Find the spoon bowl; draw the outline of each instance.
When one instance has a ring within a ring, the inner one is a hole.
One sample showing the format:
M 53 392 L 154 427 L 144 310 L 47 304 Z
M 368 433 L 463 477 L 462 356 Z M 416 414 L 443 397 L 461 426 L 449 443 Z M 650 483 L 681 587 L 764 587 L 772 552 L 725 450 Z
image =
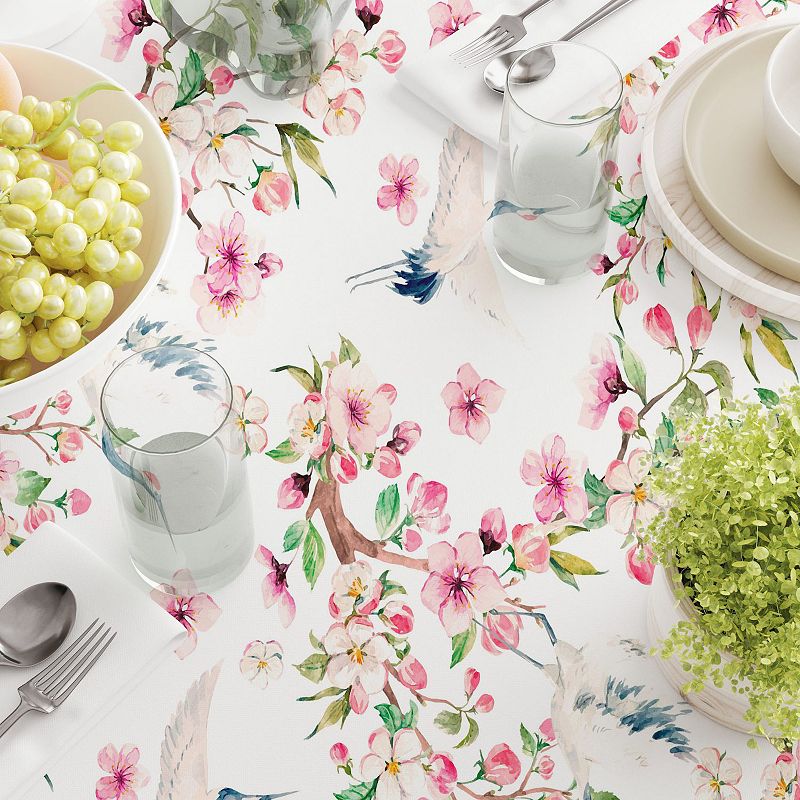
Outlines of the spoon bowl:
M 531 83 L 542 80 L 552 73 L 555 66 L 555 58 L 551 47 L 544 47 L 537 50 L 523 63 L 518 65 L 514 70 L 513 78 L 516 83 Z M 515 50 L 500 54 L 489 62 L 484 71 L 484 81 L 487 87 L 499 94 L 504 94 L 508 75 L 513 64 L 526 50 Z
M 71 589 L 61 583 L 47 582 L 28 587 L 9 600 L 0 610 L 0 666 L 25 667 L 33 666 L 47 659 L 59 649 L 71 631 L 76 618 L 76 599 Z

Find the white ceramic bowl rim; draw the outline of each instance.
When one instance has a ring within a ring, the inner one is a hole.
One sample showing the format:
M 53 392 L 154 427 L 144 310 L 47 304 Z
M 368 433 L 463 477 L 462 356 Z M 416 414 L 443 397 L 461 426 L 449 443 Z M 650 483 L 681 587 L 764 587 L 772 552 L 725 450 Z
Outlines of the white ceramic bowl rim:
M 800 47 L 800 24 L 794 30 L 787 33 L 776 46 L 768 61 L 765 85 L 769 94 L 769 98 L 774 109 L 789 128 L 800 138 L 800 129 L 787 118 L 781 105 L 775 95 L 773 84 L 773 78 L 778 61 L 782 56 L 785 50 L 789 49 L 793 41 L 796 40 L 795 47 Z

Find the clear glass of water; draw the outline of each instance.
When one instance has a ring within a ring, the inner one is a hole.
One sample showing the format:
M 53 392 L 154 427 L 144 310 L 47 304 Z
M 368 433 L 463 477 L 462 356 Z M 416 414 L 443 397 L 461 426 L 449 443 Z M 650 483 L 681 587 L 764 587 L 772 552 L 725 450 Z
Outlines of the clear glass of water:
M 598 49 L 572 42 L 553 42 L 539 45 L 520 55 L 509 70 L 505 92 L 492 223 L 493 247 L 504 266 L 517 276 L 537 284 L 554 284 L 586 272 L 588 257 L 604 249 L 607 221 L 605 210 L 610 192 L 609 169 L 616 156 L 623 84 L 622 75 L 614 62 Z
M 254 525 L 243 444 L 234 406 L 231 382 L 223 367 L 207 353 L 187 347 L 162 346 L 139 351 L 120 363 L 108 377 L 101 392 L 102 437 L 103 451 L 114 468 L 113 481 L 123 524 L 126 529 L 130 557 L 137 572 L 150 584 L 170 583 L 175 571 L 187 569 L 200 589 L 210 591 L 225 585 L 239 574 L 253 555 Z

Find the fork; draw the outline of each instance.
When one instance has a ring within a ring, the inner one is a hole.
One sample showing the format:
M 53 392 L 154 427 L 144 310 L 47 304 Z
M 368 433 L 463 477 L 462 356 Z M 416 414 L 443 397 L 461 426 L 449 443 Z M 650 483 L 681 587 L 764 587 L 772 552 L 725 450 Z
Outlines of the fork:
M 27 682 L 19 687 L 20 702 L 18 706 L 0 725 L 0 738 L 18 721 L 31 710 L 49 714 L 64 702 L 88 673 L 117 635 L 110 627 L 102 623 L 98 625 L 99 619 L 95 619 L 74 643 L 58 657 Z
M 532 5 L 515 15 L 501 15 L 489 29 L 470 43 L 452 53 L 451 57 L 457 61 L 466 65 L 473 65 L 490 58 L 503 50 L 513 46 L 523 39 L 528 34 L 523 21 L 528 16 L 547 4 L 551 0 L 536 0 Z

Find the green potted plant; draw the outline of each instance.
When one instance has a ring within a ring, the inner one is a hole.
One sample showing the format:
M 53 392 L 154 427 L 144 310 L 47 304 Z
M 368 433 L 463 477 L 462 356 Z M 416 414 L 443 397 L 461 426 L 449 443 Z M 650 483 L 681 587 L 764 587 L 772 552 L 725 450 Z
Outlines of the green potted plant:
M 665 674 L 694 705 L 722 724 L 774 738 L 800 739 L 800 428 L 800 386 L 779 394 L 764 391 L 762 403 L 735 401 L 715 416 L 680 422 L 676 452 L 653 470 L 651 488 L 663 507 L 647 533 L 661 571 L 650 598 L 648 627 L 662 657 Z

